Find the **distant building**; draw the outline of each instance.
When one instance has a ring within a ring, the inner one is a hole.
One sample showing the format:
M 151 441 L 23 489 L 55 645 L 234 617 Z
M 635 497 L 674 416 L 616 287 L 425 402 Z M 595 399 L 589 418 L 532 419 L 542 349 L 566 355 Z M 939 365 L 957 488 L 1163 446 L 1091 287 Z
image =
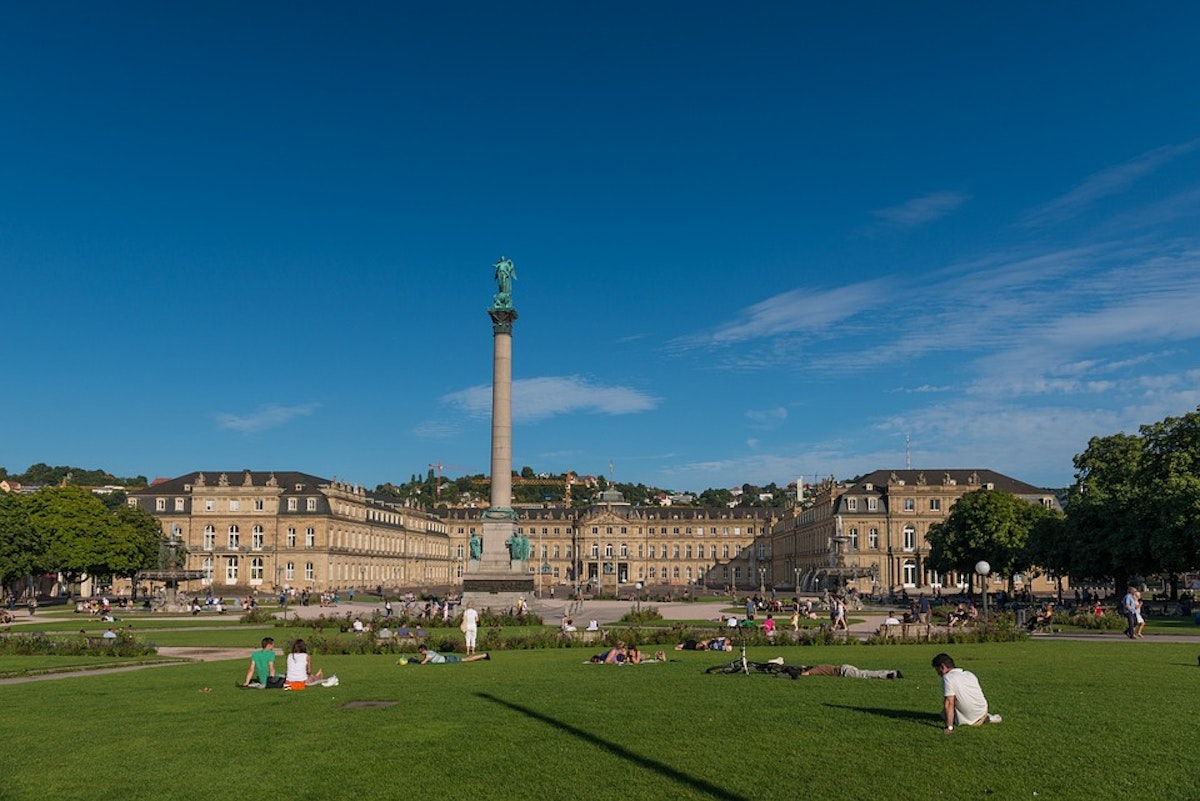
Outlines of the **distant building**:
M 926 537 L 931 526 L 945 520 L 954 504 L 966 493 L 984 489 L 1011 493 L 1028 501 L 1061 511 L 1056 494 L 989 470 L 877 470 L 853 482 L 823 481 L 806 493 L 810 504 L 792 510 L 774 526 L 771 536 L 773 554 L 773 581 L 790 586 L 798 584 L 801 591 L 824 591 L 833 583 L 848 582 L 861 591 L 932 592 L 935 588 L 952 594 L 969 585 L 969 575 L 941 574 L 928 567 L 929 546 Z M 1016 576 L 1017 587 L 1028 586 L 1034 591 L 1046 592 L 1055 588 L 1049 579 Z M 1003 589 L 1008 577 L 992 576 L 993 589 Z
M 274 593 L 286 587 L 318 591 L 352 587 L 416 588 L 451 584 L 452 561 L 445 523 L 437 517 L 409 507 L 396 499 L 367 492 L 363 487 L 298 472 L 245 471 L 196 473 L 153 483 L 149 488 L 130 493 L 127 502 L 159 518 L 164 535 L 184 540 L 187 553 L 185 568 L 203 571 L 202 585 L 218 594 L 241 594 L 256 590 Z
M 757 589 L 770 575 L 770 529 L 783 510 L 763 508 L 704 508 L 673 506 L 633 506 L 616 489 L 600 492 L 588 508 L 553 506 L 518 508 L 518 533 L 528 537 L 532 546 L 528 569 L 539 577 L 538 585 L 544 590 L 554 585 L 589 586 L 609 594 L 631 592 L 637 583 L 650 587 L 693 587 Z M 450 508 L 437 510 L 446 523 L 454 552 L 457 576 L 461 576 L 470 535 L 482 532 L 481 509 Z

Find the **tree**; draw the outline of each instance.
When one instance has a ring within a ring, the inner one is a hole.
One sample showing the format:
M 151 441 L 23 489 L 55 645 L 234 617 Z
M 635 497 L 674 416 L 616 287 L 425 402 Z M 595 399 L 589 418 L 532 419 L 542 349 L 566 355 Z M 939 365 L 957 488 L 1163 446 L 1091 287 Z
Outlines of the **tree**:
M 1140 437 L 1121 433 L 1105 437 L 1092 437 L 1085 452 L 1074 458 L 1076 470 L 1075 482 L 1068 492 L 1064 533 L 1068 543 L 1065 548 L 1071 577 L 1074 582 L 1115 580 L 1119 587 L 1132 575 L 1152 572 L 1154 563 L 1148 548 L 1144 515 L 1145 505 L 1139 480 L 1144 444 Z
M 159 526 L 151 514 L 125 506 L 113 513 L 93 494 L 77 487 L 44 488 L 28 498 L 29 518 L 33 530 L 44 544 L 44 557 L 34 570 L 62 572 L 71 582 L 86 576 L 132 575 L 137 570 L 154 565 L 161 535 Z
M 997 574 L 1008 577 L 1011 590 L 1013 574 L 1029 569 L 1032 565 L 1027 545 L 1030 532 L 1038 520 L 1051 514 L 1046 508 L 1008 493 L 993 490 L 981 489 L 964 495 L 958 500 L 945 520 L 931 527 L 928 536 L 930 547 L 929 564 L 938 571 L 953 570 L 970 575 L 978 561 L 987 561 Z
M 13 493 L 0 493 L 0 586 L 6 586 L 18 579 L 33 573 L 40 560 L 43 547 L 29 520 L 28 509 L 24 497 Z

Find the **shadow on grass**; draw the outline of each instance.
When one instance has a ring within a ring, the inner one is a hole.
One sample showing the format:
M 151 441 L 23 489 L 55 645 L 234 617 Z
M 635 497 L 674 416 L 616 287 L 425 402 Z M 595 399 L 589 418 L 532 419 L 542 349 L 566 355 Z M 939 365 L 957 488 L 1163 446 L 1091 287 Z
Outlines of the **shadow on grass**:
M 524 715 L 591 744 L 613 755 L 646 769 L 653 771 L 690 789 L 705 793 L 715 798 L 730 801 L 749 801 L 748 797 L 731 792 L 723 788 L 632 751 L 614 742 L 602 738 L 564 722 L 532 709 L 510 702 L 487 693 L 477 692 L 476 696 Z
M 899 720 L 941 727 L 942 718 L 939 714 L 923 711 L 918 711 L 890 708 L 864 707 L 827 703 L 823 706 L 835 709 L 848 710 L 883 717 L 894 720 Z

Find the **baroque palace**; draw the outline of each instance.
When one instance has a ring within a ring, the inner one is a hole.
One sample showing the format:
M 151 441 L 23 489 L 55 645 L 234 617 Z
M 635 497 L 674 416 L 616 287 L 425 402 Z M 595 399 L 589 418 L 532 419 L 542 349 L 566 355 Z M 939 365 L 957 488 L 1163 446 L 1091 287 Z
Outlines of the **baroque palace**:
M 231 473 L 195 473 L 152 484 L 148 489 L 130 494 L 127 502 L 141 507 L 161 520 L 164 536 L 185 543 L 187 569 L 203 571 L 202 584 L 214 594 L 236 595 L 258 590 L 274 593 L 286 587 L 319 591 L 347 587 L 412 587 L 444 585 L 452 582 L 451 550 L 445 523 L 437 517 L 353 485 L 298 472 L 265 472 L 245 470 Z
M 635 586 L 756 589 L 774 587 L 816 592 L 848 584 L 863 592 L 958 591 L 970 577 L 938 574 L 927 567 L 929 526 L 945 519 L 956 500 L 969 491 L 995 489 L 1059 510 L 1055 494 L 988 470 L 879 470 L 850 483 L 828 479 L 815 486 L 801 504 L 790 508 L 658 506 L 633 506 L 617 491 L 600 492 L 589 507 L 545 506 L 516 507 L 518 534 L 530 539 L 529 568 L 541 593 L 559 585 L 612 595 L 632 591 Z M 446 591 L 462 584 L 470 535 L 483 532 L 482 509 L 454 507 L 425 511 L 354 485 L 298 472 L 240 471 L 225 473 L 193 472 L 130 494 L 129 501 L 159 518 L 165 536 L 184 543 L 187 569 L 201 572 L 203 586 L 217 595 L 236 595 L 255 590 L 274 593 L 287 587 L 317 591 L 348 587 Z M 1042 593 L 1052 588 L 1047 578 L 1016 577 L 1016 584 Z M 1008 577 L 994 577 L 994 589 L 1000 589 Z
M 1061 505 L 1054 493 L 989 470 L 878 470 L 849 483 L 828 479 L 818 484 L 808 502 L 793 510 L 776 525 L 772 535 L 774 579 L 810 592 L 847 582 L 864 592 L 941 591 L 953 594 L 969 585 L 969 575 L 940 574 L 926 566 L 930 548 L 926 537 L 931 526 L 945 520 L 956 501 L 966 493 L 983 490 L 1003 491 L 1061 512 Z M 1017 590 L 1027 587 L 1033 592 L 1048 592 L 1054 588 L 1049 577 L 1014 576 Z M 992 575 L 988 589 L 1004 589 L 1008 577 Z

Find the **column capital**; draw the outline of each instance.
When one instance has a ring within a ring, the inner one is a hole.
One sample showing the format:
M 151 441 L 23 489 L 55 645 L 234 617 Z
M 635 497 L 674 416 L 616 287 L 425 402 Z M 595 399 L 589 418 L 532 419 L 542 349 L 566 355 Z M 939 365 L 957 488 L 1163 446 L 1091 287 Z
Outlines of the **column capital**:
M 515 308 L 504 308 L 494 306 L 488 309 L 488 313 L 493 322 L 493 330 L 495 335 L 502 334 L 507 334 L 511 335 L 514 321 L 518 318 L 518 314 Z

